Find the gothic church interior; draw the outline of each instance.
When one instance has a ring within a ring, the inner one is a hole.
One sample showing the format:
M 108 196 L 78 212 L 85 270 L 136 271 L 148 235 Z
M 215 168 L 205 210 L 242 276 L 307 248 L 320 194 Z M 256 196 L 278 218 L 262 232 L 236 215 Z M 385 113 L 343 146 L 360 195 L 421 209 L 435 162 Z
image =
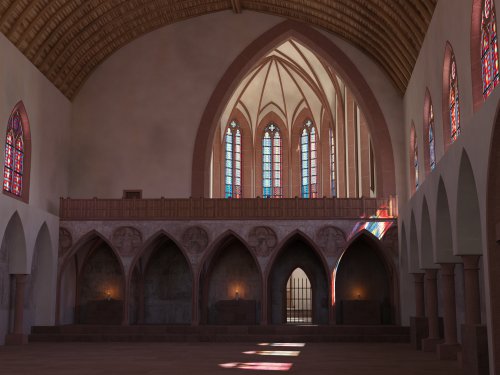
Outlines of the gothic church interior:
M 398 342 L 454 366 L 465 374 L 500 374 L 500 199 L 496 192 L 500 190 L 500 89 L 496 10 L 500 8 L 500 0 L 405 0 L 361 1 L 241 0 L 151 1 L 7 0 L 0 2 L 0 106 L 3 184 L 0 200 L 0 353 L 3 346 L 91 340 L 119 333 L 125 342 L 141 335 L 145 341 L 162 330 L 164 340 L 238 340 L 245 334 L 268 339 L 300 333 L 314 341 L 355 341 Z M 233 363 L 224 366 L 243 370 L 256 365 Z M 252 370 L 290 370 L 277 364 Z

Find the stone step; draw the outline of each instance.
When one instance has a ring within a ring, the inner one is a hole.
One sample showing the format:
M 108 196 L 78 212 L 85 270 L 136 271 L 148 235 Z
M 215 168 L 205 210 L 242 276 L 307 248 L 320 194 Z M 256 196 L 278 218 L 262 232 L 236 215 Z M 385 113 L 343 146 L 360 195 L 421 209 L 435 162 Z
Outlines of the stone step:
M 121 342 L 226 342 L 288 342 L 292 341 L 305 342 L 410 342 L 410 336 L 409 327 L 393 326 L 157 326 L 153 325 L 135 326 L 112 326 L 64 325 L 62 326 L 34 326 L 29 337 L 30 342 L 66 342 L 77 341 L 100 342 L 112 341 Z

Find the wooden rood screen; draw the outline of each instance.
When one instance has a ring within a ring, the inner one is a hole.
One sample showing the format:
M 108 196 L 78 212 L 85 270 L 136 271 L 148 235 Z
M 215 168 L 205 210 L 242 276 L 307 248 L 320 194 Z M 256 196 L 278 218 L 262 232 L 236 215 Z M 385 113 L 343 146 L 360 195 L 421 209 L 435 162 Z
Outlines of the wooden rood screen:
M 260 198 L 226 199 L 195 198 L 177 199 L 82 199 L 60 198 L 60 220 L 170 220 L 215 219 L 272 219 L 276 218 L 291 219 L 367 218 L 374 216 L 381 218 L 397 218 L 397 202 L 395 197 L 388 198 L 322 198 L 312 199 L 294 198 L 264 199 Z

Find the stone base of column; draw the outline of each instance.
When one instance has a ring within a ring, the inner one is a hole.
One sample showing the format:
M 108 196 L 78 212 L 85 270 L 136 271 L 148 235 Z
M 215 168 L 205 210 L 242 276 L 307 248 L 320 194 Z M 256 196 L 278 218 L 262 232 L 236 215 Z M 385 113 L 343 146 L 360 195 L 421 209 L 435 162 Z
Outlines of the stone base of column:
M 427 352 L 436 352 L 437 348 L 438 345 L 443 343 L 444 341 L 443 339 L 439 338 L 427 338 L 422 340 L 422 351 Z
M 457 353 L 461 351 L 461 345 L 457 343 L 455 344 L 448 344 L 444 343 L 437 346 L 437 355 L 440 360 L 456 360 L 457 358 Z
M 483 325 L 472 325 L 464 324 L 461 326 L 462 336 L 462 367 L 464 370 L 464 374 L 471 375 L 489 375 L 489 370 L 488 341 L 487 336 L 487 328 Z
M 28 335 L 23 334 L 19 334 L 11 333 L 6 335 L 5 340 L 5 345 L 23 345 L 28 344 Z
M 422 339 L 428 337 L 428 322 L 427 318 L 423 317 L 410 317 L 410 330 L 411 344 L 414 349 L 418 350 L 422 350 Z

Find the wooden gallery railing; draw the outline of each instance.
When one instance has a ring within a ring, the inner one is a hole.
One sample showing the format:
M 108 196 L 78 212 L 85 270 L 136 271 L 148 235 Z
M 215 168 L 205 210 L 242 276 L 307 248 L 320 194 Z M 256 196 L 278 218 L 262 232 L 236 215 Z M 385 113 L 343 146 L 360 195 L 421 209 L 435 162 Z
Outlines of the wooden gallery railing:
M 60 220 L 172 220 L 237 219 L 347 219 L 375 216 L 382 218 L 397 218 L 397 201 L 395 197 L 389 198 L 329 198 L 307 199 L 295 198 L 273 199 L 252 198 L 238 199 L 215 199 L 203 198 L 169 199 L 164 198 L 154 199 L 82 199 L 60 198 Z

